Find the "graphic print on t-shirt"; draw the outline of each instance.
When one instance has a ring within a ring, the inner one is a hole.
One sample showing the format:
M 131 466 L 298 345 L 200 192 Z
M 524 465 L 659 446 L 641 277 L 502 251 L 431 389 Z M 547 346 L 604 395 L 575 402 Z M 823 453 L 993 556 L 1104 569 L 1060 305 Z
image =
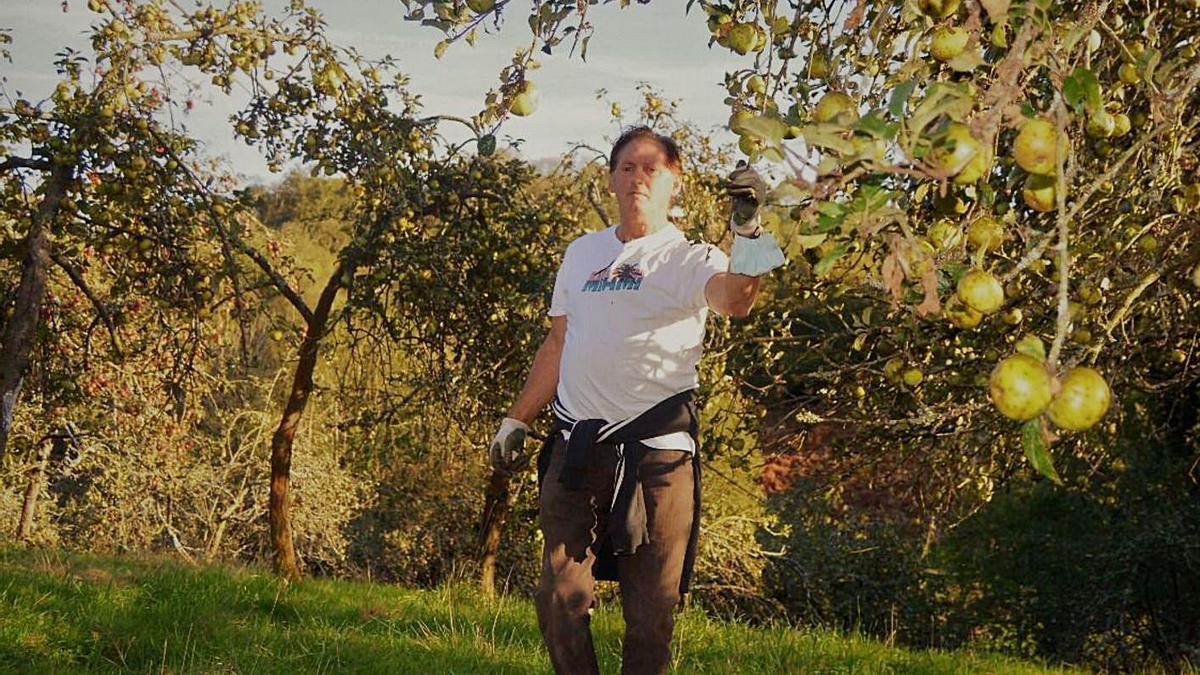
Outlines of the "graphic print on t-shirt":
M 583 287 L 581 292 L 601 292 L 612 291 L 639 290 L 644 274 L 637 263 L 623 263 L 612 270 L 615 260 L 603 268 L 590 274 Z

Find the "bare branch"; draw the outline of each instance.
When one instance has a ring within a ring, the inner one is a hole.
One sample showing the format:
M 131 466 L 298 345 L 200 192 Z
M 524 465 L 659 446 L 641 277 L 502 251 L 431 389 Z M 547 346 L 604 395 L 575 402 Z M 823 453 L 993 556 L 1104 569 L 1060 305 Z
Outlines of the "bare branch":
M 313 312 L 297 291 L 290 286 L 287 281 L 261 252 L 246 243 L 239 237 L 230 237 L 231 241 L 238 250 L 252 260 L 268 277 L 279 291 L 293 306 L 300 313 L 307 323 L 311 323 L 313 319 Z M 260 224 L 256 217 L 251 214 L 242 212 L 237 215 L 250 219 L 256 224 Z M 222 231 L 222 236 L 228 236 L 223 227 L 218 226 Z
M 23 168 L 41 171 L 46 171 L 52 169 L 52 164 L 47 160 L 43 160 L 13 156 L 9 156 L 2 162 L 0 162 L 0 173 L 6 173 L 15 169 L 19 169 Z
M 587 197 L 593 208 L 606 227 L 611 227 L 611 222 L 608 214 L 599 200 L 595 183 L 593 182 L 588 184 L 587 193 Z
M 50 259 L 63 269 L 74 284 L 87 298 L 92 304 L 108 330 L 112 346 L 118 357 L 124 357 L 123 351 L 120 346 L 115 323 L 111 312 L 101 299 L 97 297 L 84 280 L 80 272 L 76 269 L 58 253 L 53 253 Z

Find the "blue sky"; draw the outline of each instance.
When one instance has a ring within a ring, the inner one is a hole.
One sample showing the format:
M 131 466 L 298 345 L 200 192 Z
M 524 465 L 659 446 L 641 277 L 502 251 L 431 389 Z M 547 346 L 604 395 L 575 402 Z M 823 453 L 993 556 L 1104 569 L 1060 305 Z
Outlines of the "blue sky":
M 522 154 L 530 160 L 558 155 L 579 141 L 603 148 L 618 130 L 610 117 L 608 105 L 595 99 L 596 91 L 602 88 L 628 112 L 636 109 L 638 97 L 635 87 L 640 81 L 649 83 L 670 99 L 679 99 L 682 116 L 708 129 L 723 125 L 728 116 L 721 82 L 724 72 L 739 68 L 739 58 L 720 47 L 708 48 L 704 13 L 697 8 L 685 16 L 683 0 L 661 0 L 620 9 L 616 3 L 592 8 L 588 15 L 595 28 L 586 63 L 560 47 L 553 56 L 542 56 L 542 68 L 532 73 L 544 95 L 536 115 L 508 120 L 500 134 L 525 139 Z M 434 45 L 444 36 L 438 31 L 403 20 L 404 8 L 399 0 L 309 0 L 325 16 L 333 42 L 354 46 L 371 58 L 391 53 L 411 79 L 411 90 L 422 95 L 426 113 L 468 116 L 480 110 L 484 92 L 498 84 L 498 73 L 518 45 L 527 45 L 531 37 L 525 18 L 528 4 L 514 0 L 500 31 L 481 36 L 474 48 L 464 43 L 453 45 L 439 62 L 433 56 Z M 5 0 L 0 3 L 0 27 L 13 29 L 13 63 L 2 65 L 5 90 L 36 100 L 48 95 L 57 79 L 52 64 L 54 52 L 69 45 L 87 53 L 85 33 L 97 16 L 87 11 L 85 0 L 69 0 L 69 11 L 63 13 L 61 0 Z M 205 141 L 208 154 L 224 159 L 235 172 L 254 180 L 270 180 L 265 165 L 254 150 L 240 146 L 229 137 L 227 118 L 233 107 L 219 95 L 198 106 L 185 122 L 193 134 Z M 266 0 L 267 8 L 283 5 L 282 0 Z

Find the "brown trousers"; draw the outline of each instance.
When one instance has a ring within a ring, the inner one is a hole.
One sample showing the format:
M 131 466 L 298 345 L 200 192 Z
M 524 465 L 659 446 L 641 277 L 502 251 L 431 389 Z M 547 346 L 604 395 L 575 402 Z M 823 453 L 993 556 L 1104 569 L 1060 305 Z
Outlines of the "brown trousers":
M 592 569 L 596 554 L 589 548 L 603 535 L 613 494 L 616 453 L 614 445 L 597 445 L 581 491 L 568 491 L 558 482 L 565 456 L 565 444 L 560 437 L 555 443 L 541 487 L 539 521 L 544 538 L 541 578 L 536 597 L 539 624 L 556 673 L 574 675 L 599 673 L 590 627 L 590 610 L 595 596 Z M 679 586 L 693 518 L 693 472 L 691 455 L 673 450 L 650 450 L 638 468 L 644 493 L 650 543 L 640 547 L 635 554 L 618 558 L 619 583 L 626 626 L 622 657 L 622 674 L 663 673 L 668 669 L 674 621 L 673 612 L 680 599 Z

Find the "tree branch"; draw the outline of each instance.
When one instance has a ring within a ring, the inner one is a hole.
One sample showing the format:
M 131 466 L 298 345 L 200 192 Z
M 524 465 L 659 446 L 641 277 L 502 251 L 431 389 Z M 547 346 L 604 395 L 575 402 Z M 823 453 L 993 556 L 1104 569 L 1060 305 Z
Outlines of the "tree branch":
M 9 156 L 2 162 L 0 162 L 0 173 L 6 173 L 13 170 L 22 168 L 46 171 L 52 169 L 52 164 L 47 160 L 43 160 L 13 156 Z
M 51 260 L 64 270 L 74 284 L 88 299 L 92 303 L 108 330 L 112 346 L 118 357 L 123 357 L 124 355 L 119 343 L 114 320 L 111 313 L 102 301 L 89 287 L 79 271 L 72 266 L 57 252 L 51 255 Z
M 230 258 L 227 247 L 232 246 L 238 251 L 250 258 L 267 276 L 275 287 L 301 315 L 307 324 L 313 321 L 313 312 L 299 294 L 262 254 L 244 241 L 241 237 L 235 236 L 223 225 L 222 218 L 215 212 L 211 195 L 200 179 L 175 152 L 168 143 L 162 142 L 163 146 L 167 148 L 171 157 L 176 160 L 186 175 L 201 194 L 208 198 L 205 201 L 206 210 L 221 239 L 223 248 L 227 250 L 226 257 Z M 235 279 L 235 290 L 240 298 L 240 288 Z M 254 223 L 260 222 L 250 214 L 243 214 L 248 218 L 253 218 Z M 156 139 L 162 141 L 155 133 Z
M 1161 270 L 1156 270 L 1144 276 L 1126 297 L 1121 307 L 1110 318 L 1104 325 L 1104 333 L 1088 351 L 1090 363 L 1094 365 L 1106 342 L 1111 339 L 1114 329 L 1127 317 L 1135 302 L 1147 288 L 1160 279 L 1162 275 Z M 1075 360 L 1075 364 L 1082 359 L 1082 355 Z
M 288 283 L 260 251 L 247 244 L 239 237 L 229 237 L 237 249 L 252 260 L 268 277 L 276 288 L 294 307 L 302 316 L 306 322 L 311 323 L 313 319 L 313 312 L 296 290 L 291 287 Z M 240 213 L 244 217 L 252 219 L 254 223 L 260 224 L 257 218 L 247 213 Z M 222 236 L 228 236 L 223 227 L 218 226 L 222 231 Z
M 599 201 L 595 183 L 591 182 L 588 186 L 587 191 L 587 196 L 590 203 L 597 214 L 606 227 L 611 227 L 611 222 L 607 212 Z
M 1055 334 L 1049 354 L 1048 363 L 1057 368 L 1059 358 L 1070 323 L 1069 300 L 1070 267 L 1068 219 L 1066 215 L 1066 192 L 1075 172 L 1074 158 L 1069 151 L 1071 165 L 1068 172 L 1067 161 L 1069 157 L 1058 151 L 1056 173 L 1056 224 L 1059 279 L 1057 293 L 1057 313 Z M 1068 114 L 1061 96 L 1056 94 L 1054 103 L 1055 121 L 1059 134 L 1066 138 Z

